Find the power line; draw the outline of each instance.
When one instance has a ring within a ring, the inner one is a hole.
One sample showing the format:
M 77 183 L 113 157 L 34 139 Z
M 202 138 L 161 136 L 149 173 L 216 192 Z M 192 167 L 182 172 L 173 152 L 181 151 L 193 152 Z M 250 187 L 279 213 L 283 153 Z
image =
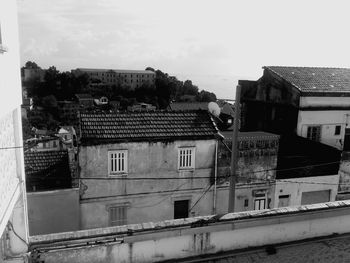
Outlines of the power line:
M 89 180 L 175 180 L 196 179 L 207 179 L 212 178 L 211 176 L 207 176 L 179 177 L 132 177 L 134 178 L 123 176 L 124 175 L 118 176 L 114 176 L 104 177 L 107 175 L 99 175 L 102 177 L 82 177 L 74 178 L 72 179 Z M 253 174 L 271 171 L 279 172 L 280 171 L 286 171 L 299 170 L 297 169 L 316 167 L 329 165 L 332 164 L 337 164 L 341 162 L 339 161 L 335 162 L 330 162 L 326 163 L 295 167 L 291 168 L 279 169 L 268 169 L 249 172 L 245 172 L 239 173 L 240 175 Z M 219 176 L 218 179 L 225 178 L 229 178 L 229 176 Z M 242 176 L 238 176 L 238 178 L 247 178 Z
M 189 210 L 188 212 L 191 212 L 192 210 L 205 195 L 210 189 L 212 185 L 213 184 L 208 183 L 210 184 L 204 188 L 207 188 L 203 193 L 192 206 Z
M 13 233 L 23 242 L 28 246 L 29 244 L 18 234 L 17 233 L 15 230 L 13 225 L 11 221 L 8 221 L 8 223 L 10 226 L 10 231 L 11 229 Z
M 174 193 L 171 193 L 168 195 L 160 201 L 151 205 L 139 206 L 133 206 L 133 208 L 143 208 L 152 207 L 158 205 L 163 202 L 167 200 L 168 198 L 172 197 Z M 175 192 L 181 188 L 183 186 L 189 182 L 186 182 L 182 184 L 172 191 Z

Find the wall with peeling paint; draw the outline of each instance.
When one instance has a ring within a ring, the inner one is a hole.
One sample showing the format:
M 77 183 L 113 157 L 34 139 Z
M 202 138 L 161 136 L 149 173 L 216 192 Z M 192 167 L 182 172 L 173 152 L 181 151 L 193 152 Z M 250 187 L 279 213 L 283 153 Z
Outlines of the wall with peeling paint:
M 198 140 L 159 142 L 139 142 L 97 145 L 93 146 L 81 146 L 79 150 L 80 177 L 86 179 L 81 180 L 81 226 L 84 229 L 109 226 L 108 210 L 109 206 L 127 206 L 127 223 L 135 223 L 164 220 L 174 218 L 174 200 L 189 200 L 190 208 L 201 195 L 206 188 L 210 186 L 210 178 L 214 176 L 216 140 L 210 140 Z M 128 173 L 118 176 L 108 176 L 108 150 L 128 150 Z M 195 147 L 195 170 L 178 170 L 178 151 L 180 147 Z M 190 212 L 190 216 L 210 214 L 214 213 L 212 197 L 205 204 L 201 199 L 202 204 Z M 137 180 L 137 178 L 150 178 L 160 178 L 156 180 Z M 177 178 L 175 179 L 163 179 L 161 178 Z M 102 179 L 92 179 L 97 177 Z

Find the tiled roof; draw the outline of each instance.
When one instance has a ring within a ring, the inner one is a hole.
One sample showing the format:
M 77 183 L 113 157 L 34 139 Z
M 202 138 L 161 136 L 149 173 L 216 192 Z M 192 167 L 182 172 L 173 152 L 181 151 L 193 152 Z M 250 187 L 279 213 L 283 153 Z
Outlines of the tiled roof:
M 273 72 L 281 77 L 293 85 L 301 91 L 307 93 L 311 93 L 334 92 L 341 93 L 343 92 L 350 93 L 350 68 L 332 68 L 310 67 L 296 67 L 274 66 L 265 66 L 264 68 L 269 70 Z
M 27 152 L 24 154 L 25 168 L 26 175 L 29 175 L 49 169 L 50 169 L 59 164 L 60 165 L 67 165 L 68 167 L 68 157 L 67 151 L 43 151 L 39 152 Z
M 185 111 L 181 112 L 163 111 L 154 111 L 150 112 L 133 112 L 111 113 L 80 113 L 81 129 L 81 141 L 83 144 L 95 141 L 115 142 L 120 141 L 139 141 L 150 140 L 155 141 L 171 139 L 189 139 L 214 137 L 217 132 L 216 126 L 207 111 Z
M 174 102 L 169 105 L 169 109 L 172 110 L 178 111 L 195 110 L 208 110 L 208 102 Z
M 133 70 L 115 69 L 103 69 L 85 68 L 77 68 L 77 70 L 84 72 L 108 72 L 112 71 L 116 73 L 127 73 L 132 74 L 130 73 L 139 74 L 150 74 L 154 75 L 156 73 L 150 70 Z
M 265 140 L 263 139 L 272 140 L 278 140 L 280 136 L 275 134 L 261 131 L 254 131 L 252 132 L 239 132 L 238 135 L 238 139 L 241 140 L 247 140 L 251 139 L 254 140 Z M 224 136 L 225 140 L 232 140 L 233 133 L 232 129 L 231 131 L 220 131 L 220 133 Z
M 75 96 L 79 99 L 93 99 L 92 95 L 88 94 L 75 94 Z
M 59 188 L 69 188 L 71 184 L 69 163 L 68 160 L 68 155 L 67 151 L 41 151 L 39 152 L 25 152 L 24 157 L 26 180 L 27 186 L 27 190 L 30 191 L 34 188 L 37 190 L 45 190 Z

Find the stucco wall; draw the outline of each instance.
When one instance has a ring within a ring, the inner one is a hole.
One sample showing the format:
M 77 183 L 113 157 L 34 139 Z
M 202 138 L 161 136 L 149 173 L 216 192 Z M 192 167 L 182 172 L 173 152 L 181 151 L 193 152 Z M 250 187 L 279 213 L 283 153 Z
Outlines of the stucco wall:
M 350 205 L 349 201 L 331 203 L 307 206 L 300 208 L 286 208 L 267 211 L 229 214 L 219 216 L 213 221 L 214 217 L 204 217 L 182 220 L 165 221 L 154 224 L 133 225 L 117 228 L 98 229 L 90 231 L 80 231 L 76 233 L 64 233 L 56 235 L 32 237 L 32 253 L 37 248 L 38 254 L 33 253 L 33 259 L 43 260 L 47 263 L 54 262 L 91 262 L 98 263 L 121 262 L 125 263 L 148 262 L 157 262 L 171 259 L 175 262 L 182 262 L 181 258 L 186 258 L 192 256 L 200 256 L 222 252 L 269 245 L 273 244 L 277 246 L 281 243 L 293 241 L 297 242 L 306 239 L 338 234 L 348 233 L 350 226 Z M 55 243 L 56 239 L 62 245 L 66 244 L 73 247 L 63 247 L 57 249 Z M 90 238 L 90 243 L 86 246 L 86 238 Z M 249 251 L 241 251 L 240 254 L 249 253 Z M 126 234 L 128 229 L 134 234 Z M 197 224 L 204 221 L 208 223 Z
M 321 97 L 311 96 L 307 96 L 305 97 L 300 97 L 300 102 L 299 106 L 302 107 L 306 107 L 325 106 L 346 106 L 348 107 L 350 103 L 350 97 L 327 97 L 325 96 Z
M 279 199 L 279 195 L 289 195 L 290 199 L 289 206 L 297 206 L 301 205 L 302 195 L 303 192 L 310 192 L 315 191 L 330 190 L 330 201 L 335 201 L 338 190 L 339 175 L 338 174 L 334 175 L 324 176 L 311 177 L 293 178 L 282 180 L 277 179 L 275 189 L 275 198 L 274 207 L 278 207 Z
M 297 135 L 307 138 L 307 127 L 310 125 L 321 125 L 321 134 L 320 138 L 321 142 L 339 149 L 342 149 L 344 141 L 345 127 L 350 121 L 349 117 L 350 115 L 350 110 L 301 110 L 298 114 Z M 342 97 L 302 97 L 300 101 L 301 106 L 304 107 L 333 106 L 331 107 L 340 106 L 350 106 L 350 98 L 348 97 L 340 98 Z M 339 135 L 335 135 L 335 125 L 341 125 L 341 132 Z
M 197 196 L 202 194 L 209 185 L 210 179 L 214 174 L 216 140 L 196 140 L 198 141 L 152 142 L 109 144 L 94 146 L 81 146 L 79 152 L 80 176 L 84 178 L 98 177 L 104 180 L 98 180 L 92 179 L 82 180 L 82 189 L 86 189 L 81 197 L 81 225 L 83 229 L 87 228 L 108 226 L 108 206 L 121 204 L 127 206 L 127 223 L 135 223 L 173 218 L 173 202 L 170 197 L 190 200 L 190 204 L 196 201 Z M 109 178 L 108 171 L 107 154 L 109 150 L 128 150 L 128 174 Z M 188 171 L 178 171 L 178 147 L 191 146 L 195 147 L 195 169 Z M 212 214 L 212 201 L 197 213 L 202 214 Z M 138 178 L 150 178 L 160 178 L 156 180 L 134 180 Z M 203 177 L 205 178 L 192 179 L 196 177 Z M 168 177 L 177 179 L 163 179 Z M 125 177 L 125 181 L 120 177 Z
M 65 189 L 63 190 L 59 190 L 27 193 L 28 207 L 29 231 L 29 235 L 34 235 L 54 233 L 78 230 L 80 229 L 80 222 L 79 193 L 79 189 Z

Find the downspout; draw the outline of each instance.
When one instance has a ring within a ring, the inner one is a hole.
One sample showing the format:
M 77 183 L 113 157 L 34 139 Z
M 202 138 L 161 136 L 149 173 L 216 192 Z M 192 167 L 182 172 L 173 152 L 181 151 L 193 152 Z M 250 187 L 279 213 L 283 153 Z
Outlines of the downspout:
M 217 159 L 218 155 L 217 157 L 218 147 L 218 140 L 216 140 L 215 151 L 215 159 L 214 176 L 214 183 L 213 200 L 213 214 L 216 214 L 216 207 L 217 191 Z

